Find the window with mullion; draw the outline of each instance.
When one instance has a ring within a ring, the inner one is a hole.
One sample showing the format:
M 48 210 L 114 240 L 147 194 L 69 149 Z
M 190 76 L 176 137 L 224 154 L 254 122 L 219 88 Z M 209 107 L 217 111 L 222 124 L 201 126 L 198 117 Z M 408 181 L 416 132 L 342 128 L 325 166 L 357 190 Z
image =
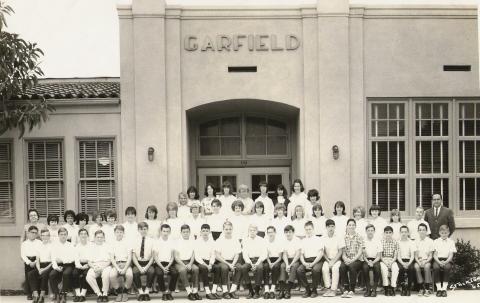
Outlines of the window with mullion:
M 13 193 L 13 185 L 12 144 L 9 142 L 0 142 L 0 222 L 14 222 L 15 218 L 15 211 Z

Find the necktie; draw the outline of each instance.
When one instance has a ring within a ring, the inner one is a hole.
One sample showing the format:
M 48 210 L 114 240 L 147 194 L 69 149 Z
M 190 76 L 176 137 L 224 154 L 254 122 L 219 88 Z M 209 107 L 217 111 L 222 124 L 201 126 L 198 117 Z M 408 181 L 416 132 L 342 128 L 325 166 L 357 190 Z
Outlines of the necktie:
M 145 241 L 145 237 L 142 237 L 142 240 L 140 252 L 140 258 L 142 258 L 143 260 L 144 256 L 144 251 Z
M 435 216 L 438 217 L 439 212 L 439 208 L 435 208 Z

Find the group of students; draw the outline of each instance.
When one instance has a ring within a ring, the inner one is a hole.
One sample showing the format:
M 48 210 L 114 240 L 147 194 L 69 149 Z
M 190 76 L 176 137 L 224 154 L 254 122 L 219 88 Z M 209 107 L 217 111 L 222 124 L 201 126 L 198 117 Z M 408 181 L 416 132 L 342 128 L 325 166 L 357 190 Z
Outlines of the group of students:
M 438 239 L 431 240 L 429 226 L 423 219 L 423 208 L 417 208 L 415 219 L 403 225 L 399 210 L 391 210 L 390 222 L 381 217 L 381 208 L 375 204 L 370 207 L 368 220 L 362 207 L 353 208 L 353 218 L 346 217 L 345 204 L 341 201 L 336 202 L 332 218 L 325 218 L 317 190 L 311 190 L 305 195 L 302 182 L 297 179 L 292 183 L 292 194 L 289 198 L 284 186 L 278 184 L 274 200 L 268 198 L 266 182 L 259 183 L 261 195 L 254 201 L 250 198 L 248 187 L 240 185 L 235 197 L 232 193 L 232 186 L 226 181 L 222 186 L 222 195 L 216 197 L 213 184 L 206 185 L 204 200 L 198 201 L 198 191 L 193 187 L 180 194 L 178 203 L 168 202 L 166 219 L 162 222 L 154 205 L 147 207 L 144 221 L 137 223 L 137 210 L 133 207 L 126 207 L 124 224 L 118 224 L 116 211 L 93 214 L 93 224 L 88 224 L 89 216 L 84 213 L 75 214 L 71 209 L 64 214 L 65 224 L 60 226 L 58 216 L 52 215 L 47 216 L 47 227 L 40 224 L 37 210 L 28 211 L 29 221 L 22 236 L 21 255 L 25 265 L 26 293 L 36 303 L 43 303 L 50 286 L 55 302 L 66 302 L 68 291 L 75 291 L 74 302 L 84 302 L 88 284 L 97 296 L 97 302 L 108 302 L 109 289 L 114 288 L 117 302 L 128 300 L 128 290 L 134 285 L 138 292 L 137 301 L 149 301 L 152 290 L 157 286 L 162 295 L 162 300 L 173 300 L 172 292 L 176 290 L 178 279 L 185 288 L 189 300 L 200 300 L 199 287 L 201 281 L 208 299 L 238 299 L 237 290 L 243 284 L 248 291 L 247 298 L 288 299 L 296 282 L 305 288 L 304 297 L 318 297 L 317 289 L 323 279 L 325 290 L 323 297 L 353 297 L 359 276 L 364 284 L 366 297 L 377 296 L 377 284 L 382 281 L 385 296 L 393 296 L 400 285 L 402 296 L 409 296 L 414 284 L 418 285 L 420 296 L 432 295 L 432 285 L 436 286 L 438 296 L 446 296 L 453 256 L 456 250 L 447 225 L 440 226 Z M 311 272 L 311 284 L 307 278 L 306 272 Z M 165 276 L 169 277 L 168 288 L 165 284 Z M 254 278 L 254 287 L 250 277 L 251 272 Z M 96 279 L 101 278 L 101 289 Z

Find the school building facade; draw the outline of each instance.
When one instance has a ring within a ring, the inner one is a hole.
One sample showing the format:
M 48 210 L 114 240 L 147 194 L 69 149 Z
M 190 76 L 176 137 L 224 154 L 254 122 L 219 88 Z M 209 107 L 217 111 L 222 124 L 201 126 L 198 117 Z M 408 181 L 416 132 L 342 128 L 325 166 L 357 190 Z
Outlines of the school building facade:
M 350 5 L 347 0 L 321 0 L 312 5 L 271 7 L 247 6 L 240 7 L 172 6 L 158 0 L 134 0 L 132 4 L 118 6 L 120 30 L 121 78 L 71 79 L 45 79 L 37 88 L 18 97 L 18 102 L 38 99 L 40 95 L 51 99 L 57 109 L 47 123 L 18 139 L 18 132 L 8 132 L 0 137 L 0 242 L 2 248 L 0 289 L 20 289 L 23 278 L 19 236 L 25 223 L 27 208 L 38 208 L 43 215 L 73 209 L 77 212 L 116 208 L 122 221 L 126 206 L 135 206 L 141 219 L 148 205 L 157 204 L 163 216 L 165 205 L 192 184 L 202 191 L 207 182 L 219 185 L 227 179 L 236 186 L 246 184 L 258 195 L 258 181 L 266 180 L 272 188 L 279 183 L 287 184 L 299 177 L 307 189 L 318 188 L 326 213 L 330 215 L 337 200 L 345 201 L 349 215 L 353 206 L 379 204 L 385 211 L 399 207 L 405 220 L 412 217 L 418 205 L 429 208 L 431 193 L 442 193 L 446 205 L 454 210 L 457 226 L 454 237 L 467 239 L 480 246 L 480 97 L 478 65 L 477 9 L 472 6 L 382 6 Z

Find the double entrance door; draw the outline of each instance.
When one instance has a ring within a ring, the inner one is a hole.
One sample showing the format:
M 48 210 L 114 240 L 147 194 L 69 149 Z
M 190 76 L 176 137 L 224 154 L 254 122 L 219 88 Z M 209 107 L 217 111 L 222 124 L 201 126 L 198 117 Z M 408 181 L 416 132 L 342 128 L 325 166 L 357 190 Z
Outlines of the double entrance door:
M 199 184 L 199 190 L 202 196 L 206 184 L 210 183 L 214 185 L 217 191 L 217 195 L 221 195 L 221 187 L 224 181 L 229 181 L 232 185 L 234 194 L 236 195 L 237 189 L 241 184 L 247 185 L 250 190 L 252 198 L 255 200 L 260 194 L 259 183 L 262 181 L 266 181 L 268 185 L 268 194 L 270 198 L 274 197 L 276 188 L 278 184 L 283 184 L 288 190 L 290 182 L 290 167 L 247 167 L 245 168 L 198 168 Z

